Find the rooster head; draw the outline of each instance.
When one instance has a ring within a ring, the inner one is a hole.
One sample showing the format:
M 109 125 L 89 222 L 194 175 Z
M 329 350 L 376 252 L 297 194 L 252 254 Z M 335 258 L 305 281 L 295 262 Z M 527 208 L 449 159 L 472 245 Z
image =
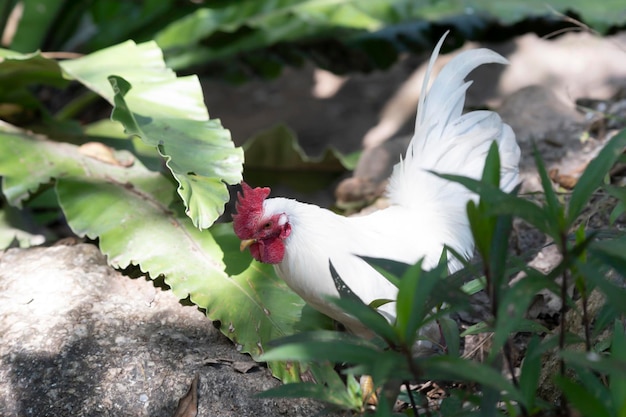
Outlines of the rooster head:
M 253 188 L 242 181 L 242 193 L 239 193 L 236 208 L 237 213 L 233 215 L 233 226 L 235 233 L 242 241 L 240 247 L 242 251 L 249 247 L 252 256 L 259 261 L 273 264 L 280 263 L 284 257 L 285 249 L 284 239 L 292 232 L 286 213 L 266 213 L 264 209 L 264 202 L 270 193 L 270 188 Z

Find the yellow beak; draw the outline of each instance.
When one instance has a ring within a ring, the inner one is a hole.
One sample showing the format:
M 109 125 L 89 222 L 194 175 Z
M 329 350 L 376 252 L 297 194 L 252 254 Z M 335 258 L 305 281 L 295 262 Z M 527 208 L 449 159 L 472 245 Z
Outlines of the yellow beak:
M 245 240 L 242 240 L 240 244 L 240 251 L 243 251 L 251 245 L 256 242 L 256 239 L 249 239 Z

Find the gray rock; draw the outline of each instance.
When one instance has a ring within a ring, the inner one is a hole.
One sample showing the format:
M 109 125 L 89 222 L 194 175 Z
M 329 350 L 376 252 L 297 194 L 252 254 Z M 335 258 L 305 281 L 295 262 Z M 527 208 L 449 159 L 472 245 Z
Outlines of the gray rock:
M 144 278 L 130 279 L 107 266 L 106 259 L 94 245 L 80 244 L 75 246 L 55 246 L 47 248 L 14 249 L 0 253 L 0 415 L 5 416 L 172 416 L 179 400 L 187 392 L 194 377 L 198 374 L 198 416 L 289 416 L 314 415 L 323 407 L 319 404 L 301 400 L 256 399 L 254 394 L 280 384 L 265 367 L 256 363 L 247 355 L 238 353 L 233 345 L 197 308 L 182 305 L 171 292 L 161 290 Z

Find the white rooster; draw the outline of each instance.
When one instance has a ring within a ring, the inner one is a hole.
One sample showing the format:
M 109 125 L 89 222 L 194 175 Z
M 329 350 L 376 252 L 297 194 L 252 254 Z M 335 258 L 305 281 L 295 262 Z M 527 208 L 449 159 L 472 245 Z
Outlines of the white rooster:
M 467 201 L 477 197 L 460 185 L 437 177 L 428 171 L 480 178 L 490 145 L 495 141 L 498 146 L 501 162 L 501 188 L 509 192 L 518 182 L 518 166 L 520 151 L 511 128 L 494 112 L 478 111 L 462 114 L 466 91 L 471 83 L 463 80 L 475 67 L 488 63 L 507 63 L 505 58 L 486 48 L 462 52 L 446 65 L 433 83 L 428 93 L 420 98 L 413 137 L 403 160 L 395 166 L 387 188 L 390 207 L 365 216 L 345 217 L 320 207 L 284 198 L 269 198 L 270 188 L 252 188 L 242 182 L 243 194 L 239 195 L 233 226 L 236 234 L 242 240 L 241 249 L 248 247 L 257 261 L 274 264 L 278 275 L 311 306 L 340 322 L 357 334 L 368 335 L 368 330 L 352 317 L 327 301 L 327 297 L 339 295 L 329 270 L 329 260 L 347 286 L 366 304 L 376 299 L 396 299 L 398 289 L 358 256 L 381 258 L 412 264 L 423 258 L 425 269 L 435 267 L 446 244 L 466 258 L 471 258 L 474 245 L 465 210 Z M 426 91 L 431 71 L 446 35 L 436 45 L 430 60 L 422 91 Z M 395 318 L 395 303 L 388 303 L 378 309 L 391 323 Z M 460 260 L 453 259 L 448 263 L 451 273 L 461 267 Z

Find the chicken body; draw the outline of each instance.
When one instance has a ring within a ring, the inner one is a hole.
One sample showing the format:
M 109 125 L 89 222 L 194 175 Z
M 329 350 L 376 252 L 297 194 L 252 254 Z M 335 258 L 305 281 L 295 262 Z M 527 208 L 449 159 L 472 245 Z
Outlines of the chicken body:
M 341 322 L 352 331 L 358 334 L 368 333 L 360 324 L 328 301 L 326 297 L 339 295 L 329 271 L 329 260 L 346 285 L 366 304 L 376 299 L 396 299 L 398 289 L 368 265 L 360 256 L 388 259 L 413 264 L 425 255 L 425 268 L 435 266 L 440 256 L 443 245 L 439 232 L 441 219 L 415 218 L 415 213 L 401 206 L 392 206 L 367 216 L 357 217 L 344 217 L 317 206 L 288 199 L 273 198 L 265 200 L 264 211 L 269 216 L 286 212 L 293 232 L 285 239 L 285 254 L 281 262 L 275 265 L 276 272 L 288 285 L 314 308 Z M 391 322 L 395 317 L 395 303 L 389 303 L 378 309 Z
M 513 131 L 494 112 L 478 111 L 462 114 L 466 91 L 471 83 L 463 80 L 472 69 L 486 63 L 507 63 L 504 58 L 490 50 L 480 49 L 462 53 L 446 65 L 432 85 L 427 95 L 421 97 L 416 120 L 416 130 L 403 160 L 395 166 L 387 191 L 391 207 L 364 216 L 344 217 L 317 206 L 283 198 L 267 198 L 269 189 L 253 189 L 244 184 L 244 193 L 240 196 L 234 221 L 235 232 L 242 240 L 242 248 L 249 246 L 254 257 L 259 261 L 273 263 L 279 276 L 298 294 L 313 307 L 344 324 L 350 331 L 367 336 L 368 332 L 360 323 L 328 301 L 326 297 L 339 296 L 329 268 L 330 261 L 346 285 L 366 304 L 376 299 L 396 299 L 398 289 L 359 257 L 363 256 L 388 259 L 413 264 L 423 258 L 423 267 L 429 269 L 436 265 L 446 244 L 467 259 L 473 254 L 473 242 L 465 210 L 467 202 L 477 197 L 462 186 L 439 178 L 428 171 L 480 178 L 490 145 L 495 141 L 498 145 L 501 162 L 501 188 L 509 192 L 518 182 L 519 149 Z M 395 318 L 395 303 L 388 303 L 378 309 L 391 323 Z M 443 41 L 443 37 L 433 52 L 424 84 L 427 85 L 431 69 Z M 462 262 L 452 258 L 448 263 L 451 271 L 459 269 Z

